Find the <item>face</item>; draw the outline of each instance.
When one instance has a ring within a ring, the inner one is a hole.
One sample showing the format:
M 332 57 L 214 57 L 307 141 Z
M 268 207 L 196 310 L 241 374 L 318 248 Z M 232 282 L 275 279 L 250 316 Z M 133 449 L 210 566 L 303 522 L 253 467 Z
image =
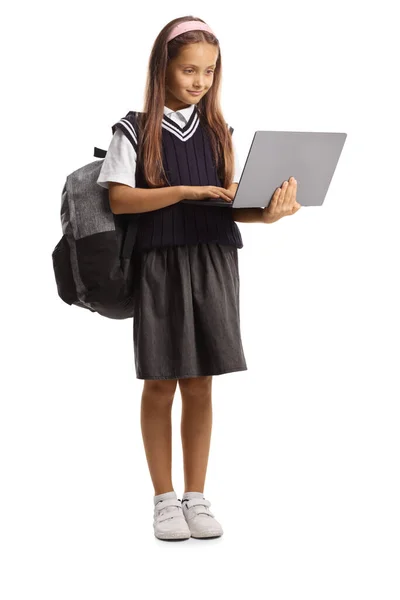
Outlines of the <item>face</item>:
M 214 46 L 205 42 L 201 42 L 184 46 L 179 55 L 169 62 L 167 69 L 165 91 L 166 89 L 165 105 L 172 110 L 176 111 L 186 107 L 192 104 L 197 104 L 210 88 L 213 82 L 214 73 L 218 56 L 218 49 Z M 197 90 L 201 92 L 197 96 L 189 92 Z

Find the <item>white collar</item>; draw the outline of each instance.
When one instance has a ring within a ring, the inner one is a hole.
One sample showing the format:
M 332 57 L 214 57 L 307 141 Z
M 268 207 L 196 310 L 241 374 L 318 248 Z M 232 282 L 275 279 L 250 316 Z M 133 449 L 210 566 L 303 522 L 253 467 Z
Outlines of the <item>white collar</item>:
M 187 107 L 186 108 L 175 111 L 172 110 L 166 106 L 164 106 L 164 115 L 170 117 L 171 113 L 179 113 L 185 118 L 186 122 L 188 121 L 196 105 L 192 104 Z

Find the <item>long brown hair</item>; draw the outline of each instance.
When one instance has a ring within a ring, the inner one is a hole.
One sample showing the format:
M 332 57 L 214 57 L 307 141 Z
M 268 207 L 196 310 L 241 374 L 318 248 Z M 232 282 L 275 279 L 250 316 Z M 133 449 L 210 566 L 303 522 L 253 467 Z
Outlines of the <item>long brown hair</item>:
M 166 72 L 169 61 L 177 56 L 184 45 L 200 42 L 206 42 L 215 46 L 219 52 L 214 73 L 212 85 L 197 105 L 200 121 L 209 137 L 217 171 L 223 187 L 228 188 L 232 182 L 234 173 L 234 156 L 231 136 L 222 113 L 220 102 L 221 64 L 221 53 L 219 43 L 216 37 L 207 31 L 191 31 L 180 34 L 167 43 L 167 37 L 173 27 L 178 23 L 195 20 L 204 23 L 203 20 L 190 15 L 172 20 L 162 29 L 155 40 L 149 59 L 146 85 L 144 97 L 143 118 L 139 125 L 140 142 L 139 147 L 139 157 L 147 183 L 151 187 L 162 187 L 168 184 L 162 161 L 162 123 L 165 101 L 165 90 Z

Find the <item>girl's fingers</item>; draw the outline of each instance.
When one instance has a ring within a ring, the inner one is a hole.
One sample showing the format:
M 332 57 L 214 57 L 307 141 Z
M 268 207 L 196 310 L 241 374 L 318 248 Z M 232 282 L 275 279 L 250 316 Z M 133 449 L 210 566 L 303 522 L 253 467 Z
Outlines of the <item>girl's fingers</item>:
M 290 206 L 292 203 L 293 194 L 294 190 L 294 187 L 292 182 L 288 182 L 287 188 L 286 201 Z
M 294 205 L 296 202 L 297 183 L 295 180 L 294 180 L 292 181 L 291 190 L 291 196 L 290 200 L 292 205 Z
M 279 188 L 277 188 L 274 193 L 268 206 L 271 206 L 272 204 L 272 207 L 276 206 L 279 200 L 281 189 Z
M 287 190 L 288 184 L 286 181 L 282 184 L 281 189 L 281 191 L 279 197 L 279 204 L 281 204 L 281 205 L 286 201 L 287 197 Z
M 285 202 L 291 207 L 295 199 L 296 191 L 297 186 L 295 180 L 286 182 L 285 195 Z

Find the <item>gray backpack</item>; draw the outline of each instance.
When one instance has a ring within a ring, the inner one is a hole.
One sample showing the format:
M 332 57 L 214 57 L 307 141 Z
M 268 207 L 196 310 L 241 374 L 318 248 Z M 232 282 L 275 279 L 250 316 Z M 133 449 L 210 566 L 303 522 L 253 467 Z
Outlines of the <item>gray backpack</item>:
M 102 187 L 96 183 L 104 160 L 97 160 L 82 167 L 68 175 L 62 192 L 61 205 L 61 221 L 63 235 L 52 253 L 53 266 L 59 297 L 68 304 L 82 307 L 106 317 L 116 319 L 122 319 L 133 317 L 134 288 L 134 262 L 132 258 L 139 218 L 139 214 L 113 214 L 109 206 L 108 189 Z M 107 152 L 95 147 L 93 156 L 104 159 Z

